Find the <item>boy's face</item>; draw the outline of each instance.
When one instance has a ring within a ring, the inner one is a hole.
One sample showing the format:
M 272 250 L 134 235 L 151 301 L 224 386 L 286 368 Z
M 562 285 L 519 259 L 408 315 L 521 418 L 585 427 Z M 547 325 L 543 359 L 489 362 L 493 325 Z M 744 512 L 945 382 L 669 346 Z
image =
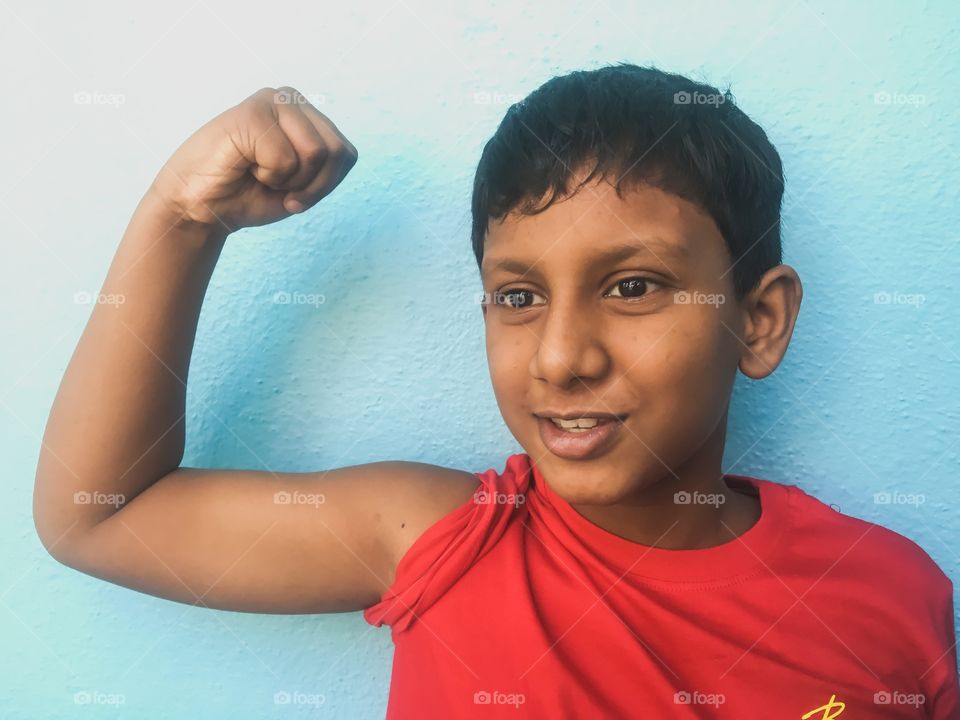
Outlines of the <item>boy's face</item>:
M 482 264 L 483 288 L 490 298 L 497 291 L 517 305 L 491 304 L 483 306 L 488 360 L 495 395 L 506 424 L 557 493 L 571 503 L 608 504 L 628 499 L 632 493 L 666 479 L 664 492 L 677 476 L 694 481 L 710 468 L 719 468 L 723 447 L 726 413 L 738 365 L 746 349 L 740 339 L 745 318 L 734 297 L 731 257 L 713 220 L 691 202 L 649 186 L 626 191 L 620 200 L 611 185 L 601 179 L 535 216 L 510 215 L 502 222 L 491 221 Z M 614 414 L 595 430 L 577 433 L 560 430 L 545 416 Z M 636 254 L 611 261 L 604 256 L 628 246 L 636 248 Z M 529 269 L 498 267 L 504 260 Z

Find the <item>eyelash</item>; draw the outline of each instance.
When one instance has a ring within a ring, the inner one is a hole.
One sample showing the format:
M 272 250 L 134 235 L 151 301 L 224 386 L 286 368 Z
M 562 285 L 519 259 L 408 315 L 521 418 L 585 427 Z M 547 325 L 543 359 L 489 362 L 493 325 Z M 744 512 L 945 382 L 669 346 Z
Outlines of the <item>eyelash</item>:
M 633 280 L 639 280 L 643 282 L 647 291 L 642 295 L 638 297 L 623 297 L 624 300 L 631 301 L 640 301 L 649 296 L 650 292 L 646 286 L 651 285 L 657 287 L 664 287 L 663 284 L 653 279 L 641 276 L 631 276 L 618 280 L 609 287 L 613 288 L 617 287 L 621 284 Z M 509 289 L 499 290 L 495 295 L 505 296 L 523 293 L 539 294 L 525 288 L 507 288 Z M 492 304 L 505 307 L 511 310 L 524 310 L 535 306 L 529 306 L 522 308 L 516 308 L 509 303 L 499 302 L 494 301 Z

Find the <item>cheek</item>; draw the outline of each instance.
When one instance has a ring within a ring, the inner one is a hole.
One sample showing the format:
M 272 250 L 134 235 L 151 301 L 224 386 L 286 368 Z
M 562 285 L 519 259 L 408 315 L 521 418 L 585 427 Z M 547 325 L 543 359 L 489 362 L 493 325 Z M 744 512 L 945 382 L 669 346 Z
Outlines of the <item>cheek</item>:
M 716 316 L 694 316 L 682 318 L 651 347 L 652 340 L 642 338 L 638 340 L 635 353 L 642 358 L 628 371 L 628 379 L 642 407 L 646 406 L 650 412 L 642 414 L 652 427 L 675 427 L 679 424 L 692 427 L 715 422 L 718 415 L 726 405 L 732 381 L 730 344 L 724 336 L 727 332 Z
M 526 390 L 529 383 L 529 375 L 530 353 L 536 351 L 530 349 L 529 343 L 524 344 L 524 337 L 510 333 L 499 333 L 495 336 L 487 335 L 486 348 L 489 371 L 494 393 L 503 415 L 508 421 L 515 412 L 512 408 L 518 405 L 526 395 Z
M 499 332 L 495 335 L 487 334 L 486 348 L 488 363 L 491 377 L 495 385 L 514 382 L 521 372 L 525 372 L 528 360 L 525 356 L 527 351 L 522 342 L 522 338 L 514 334 Z

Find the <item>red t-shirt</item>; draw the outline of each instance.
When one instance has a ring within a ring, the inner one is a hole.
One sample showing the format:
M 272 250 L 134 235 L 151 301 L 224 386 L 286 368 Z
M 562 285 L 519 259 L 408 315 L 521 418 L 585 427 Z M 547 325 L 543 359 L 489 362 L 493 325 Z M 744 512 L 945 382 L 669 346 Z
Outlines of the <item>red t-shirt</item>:
M 400 560 L 394 583 L 363 616 L 373 626 L 390 625 L 395 648 L 387 718 L 574 718 L 878 720 L 900 718 L 958 720 L 960 713 L 951 582 L 919 545 L 887 528 L 841 514 L 797 487 L 739 475 L 726 475 L 726 484 L 758 490 L 762 517 L 737 539 L 706 549 L 666 550 L 635 543 L 600 528 L 551 491 L 527 454 L 510 455 L 503 472 L 474 473 L 481 483 L 475 496 L 428 528 Z

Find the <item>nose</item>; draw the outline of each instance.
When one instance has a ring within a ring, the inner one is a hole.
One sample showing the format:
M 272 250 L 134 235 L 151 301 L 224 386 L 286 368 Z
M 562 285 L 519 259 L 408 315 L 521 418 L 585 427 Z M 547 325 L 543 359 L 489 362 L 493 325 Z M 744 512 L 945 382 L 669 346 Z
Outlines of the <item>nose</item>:
M 544 321 L 529 329 L 539 335 L 538 349 L 531 359 L 530 371 L 533 376 L 565 389 L 580 381 L 584 383 L 603 377 L 608 371 L 610 362 L 609 356 L 603 345 L 600 320 L 577 303 L 574 298 L 551 301 Z

